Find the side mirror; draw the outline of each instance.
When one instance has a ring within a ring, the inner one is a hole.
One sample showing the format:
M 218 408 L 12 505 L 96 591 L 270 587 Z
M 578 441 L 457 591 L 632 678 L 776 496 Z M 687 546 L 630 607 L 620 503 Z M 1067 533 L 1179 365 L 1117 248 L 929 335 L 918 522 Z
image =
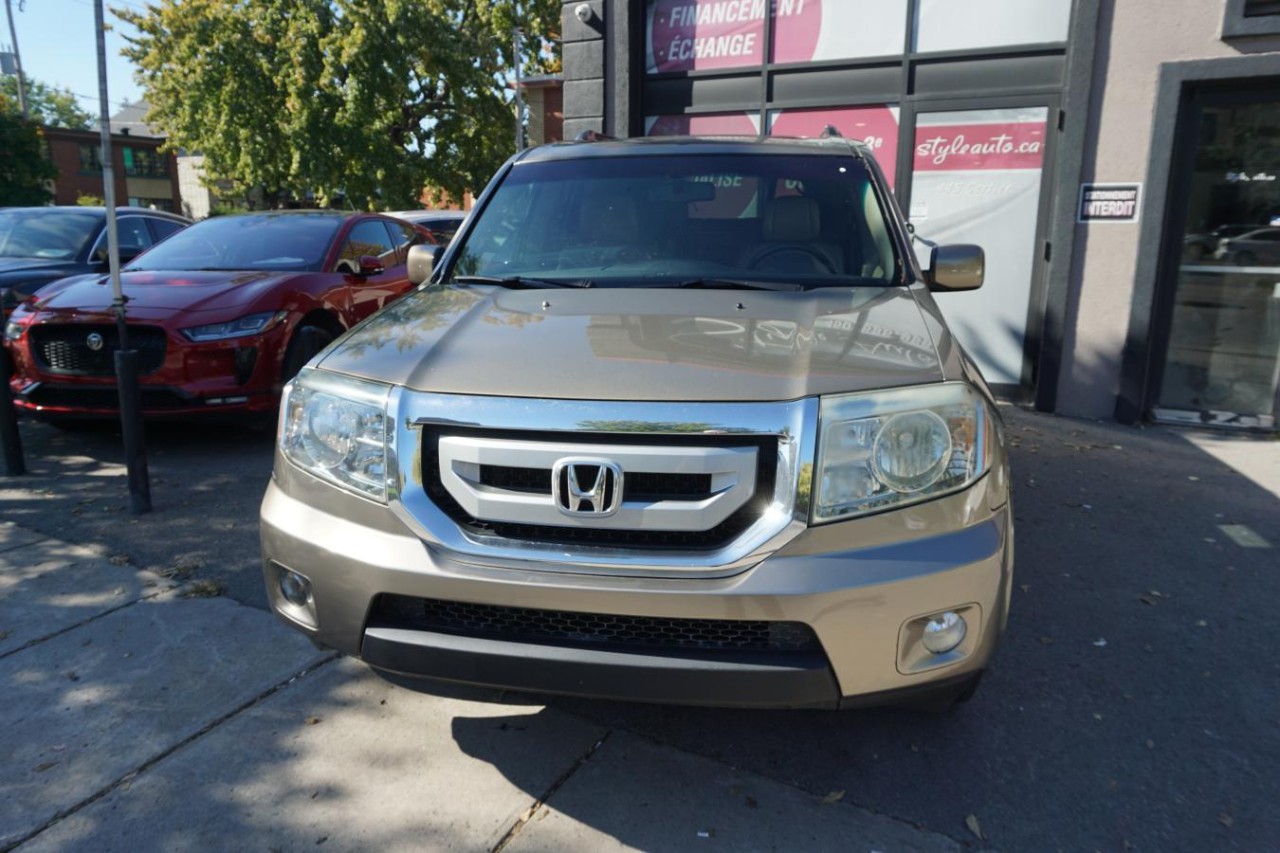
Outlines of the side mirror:
M 938 246 L 932 249 L 931 269 L 924 274 L 930 291 L 937 292 L 952 292 L 976 290 L 984 283 L 985 258 L 983 249 L 979 246 L 968 244 Z
M 407 275 L 410 282 L 415 285 L 420 285 L 428 281 L 433 272 L 440 247 L 429 245 L 413 245 L 408 249 L 407 258 Z
M 382 274 L 385 270 L 385 266 L 378 257 L 369 255 L 360 255 L 358 263 L 358 275 L 362 277 L 367 277 Z

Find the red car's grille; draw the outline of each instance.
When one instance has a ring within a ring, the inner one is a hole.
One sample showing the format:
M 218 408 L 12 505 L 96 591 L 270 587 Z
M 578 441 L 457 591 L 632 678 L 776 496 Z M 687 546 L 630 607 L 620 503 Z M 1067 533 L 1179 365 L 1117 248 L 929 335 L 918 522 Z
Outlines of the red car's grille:
M 30 329 L 31 350 L 41 369 L 53 374 L 71 376 L 114 376 L 114 353 L 119 349 L 117 331 L 114 325 L 77 324 L 73 325 L 36 325 Z M 142 374 L 153 373 L 163 365 L 167 340 L 164 330 L 154 326 L 129 326 L 128 331 L 128 345 L 139 353 L 139 369 Z

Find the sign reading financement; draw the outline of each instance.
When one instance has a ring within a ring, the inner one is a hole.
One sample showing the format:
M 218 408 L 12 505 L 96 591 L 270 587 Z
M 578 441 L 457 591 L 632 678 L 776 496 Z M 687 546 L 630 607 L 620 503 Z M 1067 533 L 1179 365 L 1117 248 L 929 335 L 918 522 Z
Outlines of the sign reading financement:
M 1141 184 L 1112 184 L 1086 183 L 1081 185 L 1077 222 L 1081 223 L 1090 222 L 1114 222 L 1131 223 L 1137 221 L 1140 196 Z

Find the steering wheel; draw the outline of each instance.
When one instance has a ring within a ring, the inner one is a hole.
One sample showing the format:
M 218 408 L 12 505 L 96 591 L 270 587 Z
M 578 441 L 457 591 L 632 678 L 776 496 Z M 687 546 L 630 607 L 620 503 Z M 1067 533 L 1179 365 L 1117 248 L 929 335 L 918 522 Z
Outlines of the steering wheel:
M 804 255 L 823 271 L 836 275 L 837 269 L 823 253 L 811 246 L 800 243 L 783 243 L 769 246 L 757 251 L 748 261 L 748 267 L 752 269 L 760 269 L 764 261 L 775 256 L 786 253 L 794 253 Z

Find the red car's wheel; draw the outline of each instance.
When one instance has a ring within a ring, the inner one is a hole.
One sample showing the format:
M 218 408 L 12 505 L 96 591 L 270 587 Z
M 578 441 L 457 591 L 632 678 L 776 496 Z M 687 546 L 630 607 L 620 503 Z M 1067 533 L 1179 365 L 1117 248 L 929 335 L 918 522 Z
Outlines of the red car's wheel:
M 329 330 L 318 326 L 306 324 L 298 328 L 287 346 L 281 372 L 281 385 L 292 379 L 308 361 L 336 338 Z

